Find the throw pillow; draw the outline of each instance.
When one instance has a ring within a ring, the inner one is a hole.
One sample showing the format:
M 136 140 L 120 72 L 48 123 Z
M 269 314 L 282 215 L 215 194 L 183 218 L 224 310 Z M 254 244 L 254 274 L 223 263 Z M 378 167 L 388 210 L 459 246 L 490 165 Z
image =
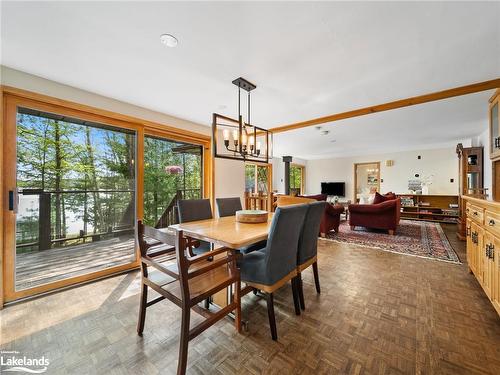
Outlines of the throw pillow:
M 373 204 L 378 204 L 386 201 L 390 199 L 389 198 L 380 194 L 377 192 L 376 191 L 375 196 L 373 202 Z

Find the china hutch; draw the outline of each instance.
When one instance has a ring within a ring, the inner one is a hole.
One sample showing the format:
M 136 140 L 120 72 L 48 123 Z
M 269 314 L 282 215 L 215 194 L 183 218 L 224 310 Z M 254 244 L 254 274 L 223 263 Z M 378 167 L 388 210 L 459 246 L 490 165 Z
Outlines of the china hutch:
M 467 261 L 469 269 L 478 281 L 495 309 L 500 315 L 500 124 L 499 111 L 500 89 L 491 97 L 489 106 L 490 122 L 489 134 L 490 138 L 489 147 L 489 156 L 492 162 L 492 182 L 493 200 L 486 197 L 483 190 L 483 196 L 469 192 L 465 193 L 461 190 L 461 202 L 465 201 L 465 214 Z

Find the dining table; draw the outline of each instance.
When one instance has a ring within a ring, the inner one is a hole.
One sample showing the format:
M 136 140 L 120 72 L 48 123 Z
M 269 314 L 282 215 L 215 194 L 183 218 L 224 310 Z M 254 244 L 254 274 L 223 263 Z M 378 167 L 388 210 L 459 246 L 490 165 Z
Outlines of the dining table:
M 261 223 L 241 223 L 236 220 L 236 216 L 230 216 L 194 221 L 171 225 L 165 229 L 171 228 L 183 231 L 184 236 L 198 240 L 202 240 L 214 244 L 214 248 L 223 247 L 233 249 L 237 249 L 254 244 L 267 239 L 272 221 L 273 213 L 268 213 L 268 221 Z M 213 296 L 214 303 L 221 307 L 225 307 L 230 299 L 231 287 L 224 291 L 220 292 Z
M 236 216 L 229 216 L 189 222 L 171 225 L 169 228 L 173 228 L 177 230 L 182 230 L 185 236 L 191 238 L 201 240 L 233 249 L 238 249 L 267 239 L 270 227 L 272 221 L 273 213 L 268 213 L 268 221 L 261 223 L 241 223 L 236 220 Z

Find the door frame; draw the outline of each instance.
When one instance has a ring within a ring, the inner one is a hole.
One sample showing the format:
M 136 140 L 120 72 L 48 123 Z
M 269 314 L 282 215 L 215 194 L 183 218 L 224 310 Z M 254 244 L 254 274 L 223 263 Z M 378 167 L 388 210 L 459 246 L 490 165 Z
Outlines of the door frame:
M 203 196 L 213 200 L 213 183 L 210 136 L 200 134 L 145 120 L 40 94 L 6 86 L 1 86 L 0 97 L 2 101 L 2 112 L 0 118 L 2 125 L 0 132 L 0 167 L 2 172 L 0 178 L 1 187 L 0 192 L 0 250 L 0 310 L 5 302 L 9 302 L 73 285 L 94 280 L 138 268 L 140 264 L 139 250 L 136 243 L 136 258 L 134 262 L 88 273 L 81 275 L 19 291 L 15 291 L 15 235 L 11 235 L 15 228 L 15 214 L 7 208 L 8 191 L 16 189 L 16 127 L 17 107 L 27 107 L 50 113 L 54 113 L 134 131 L 136 135 L 136 219 L 143 219 L 144 137 L 146 134 L 168 139 L 202 145 L 203 149 Z
M 380 161 L 376 161 L 374 162 L 370 162 L 354 163 L 353 172 L 354 170 L 354 176 L 353 197 L 353 202 L 357 204 L 357 168 L 358 166 L 376 164 L 378 169 L 377 177 L 378 181 L 378 190 L 377 190 L 380 194 L 380 186 L 381 180 L 380 182 L 381 168 L 381 163 Z

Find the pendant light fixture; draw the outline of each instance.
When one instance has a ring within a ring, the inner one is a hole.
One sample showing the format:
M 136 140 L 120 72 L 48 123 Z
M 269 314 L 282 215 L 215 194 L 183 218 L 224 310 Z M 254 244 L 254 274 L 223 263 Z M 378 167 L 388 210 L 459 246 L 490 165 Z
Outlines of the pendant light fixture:
M 257 87 L 245 79 L 240 77 L 231 82 L 238 87 L 238 118 L 237 120 L 215 113 L 213 114 L 212 133 L 212 144 L 214 157 L 248 161 L 255 161 L 268 163 L 271 157 L 271 150 L 272 136 L 269 131 L 251 124 L 251 91 Z M 242 113 L 241 100 L 242 89 L 247 92 L 247 122 L 244 121 Z

